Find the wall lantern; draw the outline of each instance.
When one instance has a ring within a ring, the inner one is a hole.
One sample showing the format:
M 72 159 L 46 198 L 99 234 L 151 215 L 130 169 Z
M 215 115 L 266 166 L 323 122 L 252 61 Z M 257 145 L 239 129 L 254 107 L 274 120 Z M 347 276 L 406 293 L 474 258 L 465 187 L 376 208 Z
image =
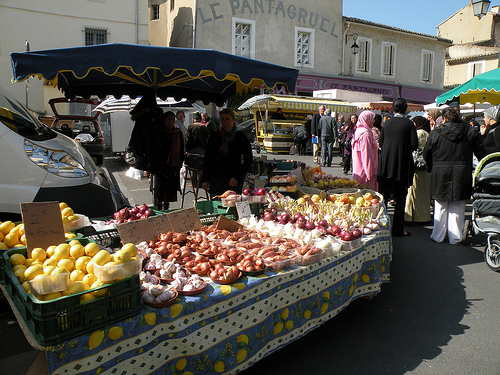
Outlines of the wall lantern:
M 360 47 L 357 45 L 356 41 L 358 37 L 359 36 L 355 33 L 351 34 L 346 34 L 346 38 L 345 43 L 346 45 L 348 43 L 349 39 L 353 38 L 353 43 L 351 46 L 351 50 L 353 55 L 356 55 L 358 52 Z
M 474 0 L 476 1 L 472 1 L 472 4 L 474 15 L 480 19 L 487 14 L 488 9 L 491 2 L 492 1 L 486 0 Z

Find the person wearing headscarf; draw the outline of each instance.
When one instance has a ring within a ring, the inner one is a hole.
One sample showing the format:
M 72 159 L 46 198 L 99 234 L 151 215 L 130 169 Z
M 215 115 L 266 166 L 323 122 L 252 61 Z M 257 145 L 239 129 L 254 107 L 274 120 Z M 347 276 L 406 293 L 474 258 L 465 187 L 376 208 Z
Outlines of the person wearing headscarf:
M 436 127 L 437 127 L 441 126 L 442 122 L 441 112 L 439 109 L 435 108 L 428 110 L 428 117 L 430 124 L 430 129 L 432 130 Z
M 486 154 L 490 154 L 496 152 L 500 152 L 500 131 L 498 128 L 500 124 L 500 106 L 496 105 L 498 106 L 493 106 L 486 109 L 483 114 L 484 116 L 484 124 L 485 126 L 483 140 L 483 145 L 486 151 Z
M 447 234 L 450 244 L 457 244 L 463 242 L 467 228 L 465 224 L 465 212 L 466 200 L 471 199 L 473 172 L 473 153 L 480 159 L 484 156 L 484 151 L 479 134 L 469 125 L 462 120 L 454 108 L 445 108 L 442 113 L 443 125 L 431 131 L 423 151 L 423 155 L 427 169 L 431 174 L 431 196 L 434 200 L 434 213 L 433 228 L 430 239 L 438 243 L 443 243 Z
M 378 144 L 372 131 L 372 127 L 374 122 L 375 114 L 370 111 L 363 111 L 359 116 L 352 144 L 352 153 L 353 179 L 357 181 L 361 184 L 369 186 L 372 190 L 378 191 L 377 177 L 378 161 Z
M 252 166 L 253 158 L 251 146 L 247 137 L 243 132 L 239 132 L 235 123 L 235 113 L 230 109 L 224 109 L 220 113 L 221 130 L 211 134 L 208 139 L 203 165 L 202 188 L 209 192 L 212 199 L 216 196 L 221 195 L 229 189 L 241 195 L 245 176 Z
M 386 121 L 383 125 L 379 141 L 381 149 L 378 168 L 378 180 L 380 193 L 384 196 L 384 199 L 387 203 L 394 196 L 395 204 L 392 229 L 392 237 L 408 236 L 411 234 L 404 230 L 404 218 L 406 199 L 408 188 L 413 183 L 414 165 L 412 153 L 418 146 L 418 142 L 417 135 L 414 123 L 405 116 L 407 108 L 407 103 L 405 99 L 401 98 L 397 98 L 393 103 L 394 117 Z
M 417 150 L 413 151 L 413 158 L 415 166 L 415 172 L 413 176 L 413 183 L 408 190 L 405 209 L 405 221 L 416 223 L 427 223 L 431 221 L 430 205 L 431 199 L 431 183 L 430 174 L 426 169 L 426 165 L 423 156 L 423 150 L 428 138 L 430 131 L 430 121 L 422 116 L 415 116 L 412 120 L 416 127 L 418 142 L 418 146 Z
M 180 171 L 184 158 L 184 149 L 183 136 L 181 130 L 175 126 L 175 114 L 170 111 L 163 113 L 161 120 L 161 127 L 156 140 L 156 151 L 155 160 L 158 166 L 152 174 L 150 182 L 150 189 L 153 194 L 153 201 L 156 207 L 160 210 L 169 210 L 169 203 L 177 201 L 177 191 L 181 192 L 180 185 Z
M 377 146 L 380 136 L 380 132 L 382 128 L 382 115 L 380 114 L 375 114 L 374 120 L 372 128 L 372 131 L 375 137 L 376 142 L 377 140 Z

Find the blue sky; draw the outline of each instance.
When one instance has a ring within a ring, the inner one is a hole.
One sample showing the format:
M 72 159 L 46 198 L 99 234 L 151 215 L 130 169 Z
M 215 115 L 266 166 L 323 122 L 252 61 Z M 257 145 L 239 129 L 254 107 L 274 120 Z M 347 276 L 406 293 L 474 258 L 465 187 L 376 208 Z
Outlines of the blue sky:
M 437 26 L 464 6 L 468 5 L 471 0 L 362 0 L 343 0 L 343 16 L 352 17 L 416 32 L 437 36 Z M 493 1 L 491 6 L 500 4 L 500 0 Z

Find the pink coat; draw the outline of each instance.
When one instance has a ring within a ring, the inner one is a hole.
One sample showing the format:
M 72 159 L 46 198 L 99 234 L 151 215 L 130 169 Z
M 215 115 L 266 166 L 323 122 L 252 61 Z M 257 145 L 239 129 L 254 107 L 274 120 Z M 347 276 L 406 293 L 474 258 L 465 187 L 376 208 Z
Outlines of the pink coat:
M 360 183 L 368 186 L 377 192 L 378 189 L 377 179 L 378 159 L 378 145 L 374 135 L 369 125 L 373 123 L 374 113 L 366 111 L 360 115 L 357 125 L 352 146 L 352 157 L 353 179 Z M 367 112 L 366 116 L 362 116 Z

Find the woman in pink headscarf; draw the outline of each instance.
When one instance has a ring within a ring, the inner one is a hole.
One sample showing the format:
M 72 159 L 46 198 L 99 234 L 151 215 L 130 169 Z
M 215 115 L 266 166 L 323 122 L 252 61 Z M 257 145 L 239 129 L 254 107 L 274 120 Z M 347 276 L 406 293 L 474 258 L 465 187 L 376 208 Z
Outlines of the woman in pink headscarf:
M 375 114 L 369 111 L 363 111 L 358 118 L 357 127 L 353 138 L 352 149 L 353 179 L 360 183 L 368 186 L 372 189 L 376 191 L 378 190 L 377 178 L 378 158 L 378 147 L 377 142 L 371 129 L 373 125 Z

